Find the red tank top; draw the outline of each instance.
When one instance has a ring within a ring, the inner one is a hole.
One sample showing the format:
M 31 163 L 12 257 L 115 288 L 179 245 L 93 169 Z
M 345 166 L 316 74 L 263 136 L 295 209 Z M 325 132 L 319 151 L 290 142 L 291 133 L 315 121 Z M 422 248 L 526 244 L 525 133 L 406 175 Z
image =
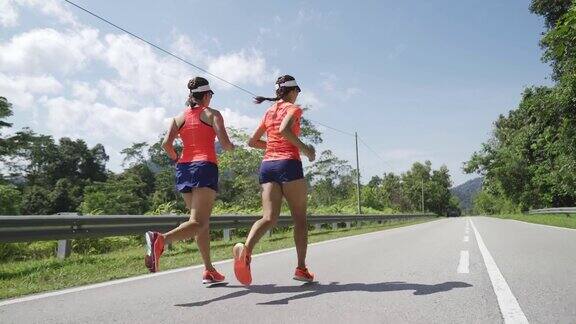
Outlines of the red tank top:
M 178 163 L 182 163 L 198 161 L 207 161 L 217 163 L 217 159 L 215 149 L 215 140 L 216 134 L 212 126 L 204 122 L 200 119 L 201 113 L 208 107 L 196 107 L 194 108 L 187 108 L 185 115 L 185 120 L 178 133 L 183 143 L 183 151 Z
M 260 125 L 266 127 L 267 143 L 263 161 L 293 159 L 300 160 L 300 152 L 298 148 L 292 144 L 280 134 L 279 129 L 281 123 L 285 116 L 290 112 L 294 112 L 293 116 L 292 131 L 296 136 L 300 136 L 300 121 L 302 114 L 302 109 L 294 104 L 280 100 L 274 104 L 267 110 L 263 119 Z

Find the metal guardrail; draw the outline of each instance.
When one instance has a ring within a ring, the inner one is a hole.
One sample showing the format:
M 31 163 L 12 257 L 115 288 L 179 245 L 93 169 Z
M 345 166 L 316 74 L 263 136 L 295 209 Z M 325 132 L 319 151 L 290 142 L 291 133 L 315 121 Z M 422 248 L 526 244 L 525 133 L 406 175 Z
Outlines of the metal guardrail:
M 26 242 L 46 240 L 65 240 L 83 238 L 131 235 L 138 235 L 150 230 L 164 232 L 169 230 L 188 220 L 190 216 L 166 215 L 161 216 L 123 215 L 74 216 L 68 215 L 41 215 L 37 216 L 0 216 L 0 243 L 17 242 Z M 347 223 L 348 228 L 352 222 L 381 222 L 405 220 L 437 216 L 433 214 L 399 214 L 395 215 L 326 215 L 308 216 L 308 224 L 336 224 Z M 210 228 L 225 230 L 250 227 L 261 216 L 211 216 L 210 221 Z M 276 227 L 286 227 L 292 224 L 292 218 L 288 216 L 280 216 Z
M 561 207 L 559 208 L 548 208 L 532 210 L 529 211 L 529 214 L 576 214 L 576 207 Z

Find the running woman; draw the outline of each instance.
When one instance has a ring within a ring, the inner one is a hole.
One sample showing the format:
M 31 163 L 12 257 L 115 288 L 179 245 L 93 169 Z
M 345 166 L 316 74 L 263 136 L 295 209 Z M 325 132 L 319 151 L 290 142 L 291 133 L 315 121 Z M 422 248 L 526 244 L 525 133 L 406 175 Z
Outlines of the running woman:
M 188 88 L 190 92 L 185 111 L 173 119 L 164 139 L 162 146 L 170 158 L 176 165 L 176 189 L 181 192 L 187 208 L 190 210 L 190 219 L 167 233 L 162 233 L 149 231 L 145 234 L 146 244 L 146 250 L 145 263 L 151 273 L 159 270 L 159 260 L 163 252 L 165 244 L 195 237 L 205 266 L 202 280 L 204 284 L 222 282 L 225 278 L 212 265 L 210 257 L 210 247 L 209 220 L 218 189 L 218 169 L 215 148 L 216 135 L 223 150 L 231 150 L 235 148 L 231 142 L 226 131 L 223 118 L 219 111 L 208 107 L 214 93 L 210 88 L 208 81 L 201 77 L 195 77 L 188 82 Z M 181 156 L 174 150 L 173 141 L 179 136 L 184 144 Z
M 285 197 L 294 222 L 294 237 L 297 253 L 298 262 L 293 279 L 308 282 L 313 281 L 314 275 L 308 271 L 305 261 L 306 257 L 308 236 L 307 213 L 307 187 L 300 158 L 300 152 L 312 162 L 315 158 L 315 149 L 310 145 L 304 144 L 299 138 L 302 109 L 294 104 L 301 90 L 293 76 L 285 75 L 276 80 L 276 98 L 255 97 L 255 102 L 259 104 L 266 100 L 275 102 L 266 112 L 260 124 L 249 140 L 248 145 L 255 148 L 264 149 L 265 153 L 259 172 L 259 181 L 262 187 L 263 217 L 253 224 L 245 244 L 239 243 L 235 245 L 233 249 L 235 274 L 239 282 L 248 286 L 252 280 L 250 267 L 251 255 L 255 245 L 265 233 L 275 225 L 280 214 L 282 201 Z M 266 133 L 266 140 L 261 139 Z

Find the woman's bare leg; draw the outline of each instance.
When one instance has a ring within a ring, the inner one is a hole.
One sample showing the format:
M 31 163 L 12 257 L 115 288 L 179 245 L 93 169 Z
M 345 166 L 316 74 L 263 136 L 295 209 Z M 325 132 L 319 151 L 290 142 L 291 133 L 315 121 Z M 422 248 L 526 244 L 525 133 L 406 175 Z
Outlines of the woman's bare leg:
M 190 201 L 190 219 L 187 221 L 181 224 L 176 228 L 164 234 L 165 245 L 175 241 L 177 241 L 192 238 L 202 231 L 206 231 L 209 227 L 209 219 L 216 196 L 216 192 L 210 188 L 194 188 L 192 192 L 183 194 L 185 201 Z
M 306 268 L 306 259 L 308 239 L 307 208 L 307 185 L 305 179 L 300 179 L 282 184 L 282 188 L 283 194 L 286 199 L 291 212 L 294 224 L 294 239 L 296 247 L 298 262 L 298 267 L 302 268 Z
M 245 245 L 248 251 L 251 253 L 254 247 L 264 234 L 276 224 L 281 209 L 282 197 L 282 187 L 277 183 L 271 182 L 262 184 L 262 195 L 263 217 L 254 223 L 249 234 Z

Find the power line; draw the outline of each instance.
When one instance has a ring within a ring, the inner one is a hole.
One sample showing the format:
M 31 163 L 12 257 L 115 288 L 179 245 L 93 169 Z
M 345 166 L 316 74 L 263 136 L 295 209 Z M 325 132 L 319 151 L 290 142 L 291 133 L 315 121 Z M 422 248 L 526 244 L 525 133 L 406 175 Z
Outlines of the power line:
M 385 160 L 374 150 L 360 137 L 359 138 L 360 142 L 367 148 L 377 157 L 385 164 L 389 167 L 392 168 L 392 166 Z
M 330 126 L 318 121 L 308 118 L 305 119 L 311 120 L 310 121 L 325 127 L 330 129 L 341 133 L 349 136 L 354 137 L 355 135 L 351 133 L 338 129 L 334 127 Z
M 103 17 L 73 2 L 69 0 L 63 0 L 67 3 L 81 10 L 106 23 L 143 42 L 155 48 L 160 51 L 181 61 L 195 68 L 200 71 L 205 73 L 242 91 L 252 96 L 256 97 L 256 94 L 244 88 L 217 75 L 212 73 L 205 69 L 153 43 L 136 34 L 133 33 Z M 311 121 L 318 124 L 333 130 L 349 136 L 354 136 L 354 134 L 336 128 L 315 120 L 309 119 Z
M 151 42 L 138 35 L 133 33 L 103 17 L 73 2 L 69 0 L 62 0 L 67 3 L 106 23 L 123 32 L 135 38 L 180 61 L 193 67 L 198 70 L 207 74 L 246 93 L 256 98 L 256 94 L 244 88 L 217 75 L 212 73 L 205 69 Z M 328 125 L 319 121 L 307 118 L 310 121 L 335 131 L 355 138 L 355 135 L 351 133 Z M 379 158 L 385 163 L 386 163 L 361 137 L 360 139 L 361 142 Z
M 68 0 L 63 0 L 66 2 L 108 24 L 151 46 L 161 51 L 166 54 L 175 58 L 215 78 L 251 95 L 252 96 L 256 97 L 257 95 L 250 91 L 240 86 L 226 80 L 216 75 L 201 67 L 196 65 L 181 57 L 133 33 L 121 27 L 83 7 L 73 2 Z

